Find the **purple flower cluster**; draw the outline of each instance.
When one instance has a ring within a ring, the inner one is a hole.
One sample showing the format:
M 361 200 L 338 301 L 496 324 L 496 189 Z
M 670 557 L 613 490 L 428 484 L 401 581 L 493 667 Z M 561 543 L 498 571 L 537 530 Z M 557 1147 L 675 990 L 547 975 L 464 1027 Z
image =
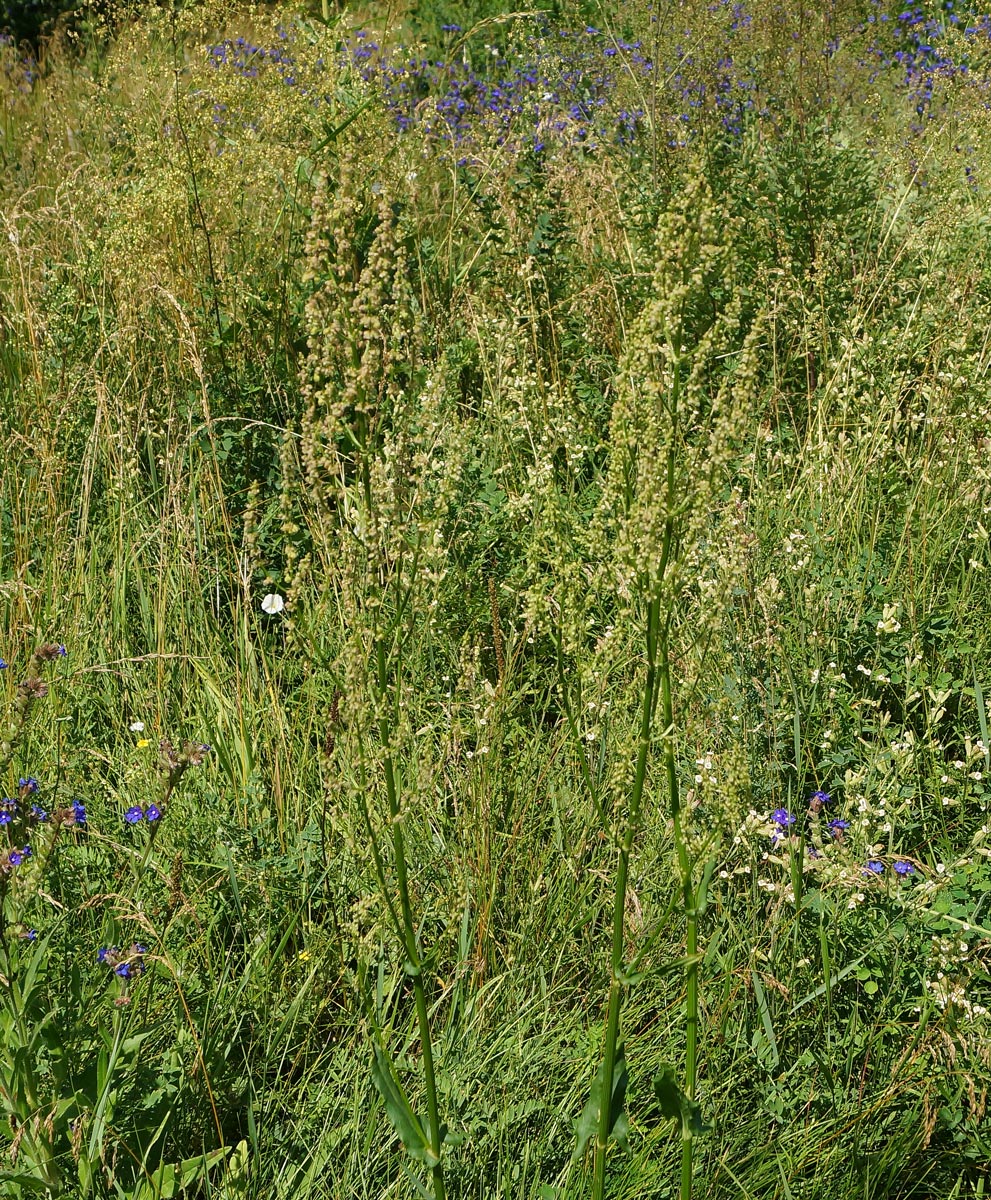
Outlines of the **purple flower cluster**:
M 256 78 L 266 66 L 273 65 L 277 67 L 287 85 L 295 85 L 296 81 L 295 77 L 291 72 L 294 62 L 285 49 L 277 47 L 266 48 L 255 44 L 240 36 L 211 46 L 208 51 L 210 62 L 216 68 L 226 68 L 245 78 Z
M 10 826 L 19 818 L 21 812 L 19 800 L 11 798 L 2 798 L 0 802 L 0 826 Z M 37 804 L 33 803 L 26 810 L 26 815 L 38 822 L 46 822 L 49 814 Z M 24 793 L 22 789 L 22 798 Z
M 97 956 L 98 962 L 112 968 L 116 976 L 128 980 L 144 972 L 146 968 L 142 958 L 147 952 L 147 947 L 135 942 L 123 953 L 119 947 L 105 947 L 98 950 Z
M 633 145 L 647 123 L 644 107 L 623 98 L 625 78 L 633 95 L 658 88 L 668 97 L 672 119 L 669 145 L 681 148 L 710 130 L 733 142 L 740 139 L 749 120 L 779 122 L 785 110 L 780 91 L 781 67 L 763 74 L 762 20 L 779 24 L 788 17 L 778 6 L 774 16 L 758 19 L 743 0 L 713 0 L 701 16 L 703 28 L 683 29 L 668 60 L 654 65 L 639 42 L 612 36 L 590 25 L 578 30 L 556 29 L 539 19 L 517 53 L 466 40 L 457 24 L 442 25 L 443 45 L 456 47 L 456 56 L 428 57 L 399 48 L 387 51 L 365 30 L 356 31 L 345 44 L 339 65 L 350 65 L 370 87 L 377 88 L 398 132 L 417 128 L 454 151 L 461 166 L 472 161 L 482 140 L 539 157 L 552 145 L 593 149 L 612 144 Z M 839 31 L 824 27 L 821 55 L 829 64 L 843 47 L 868 86 L 885 74 L 909 95 L 914 111 L 913 131 L 918 132 L 931 112 L 939 80 L 974 78 L 977 47 L 991 40 L 991 16 L 958 15 L 951 0 L 934 11 L 919 3 L 893 15 L 885 11 L 881 0 L 868 0 L 872 11 L 858 24 Z M 280 44 L 267 47 L 241 36 L 207 47 L 210 64 L 251 80 L 270 70 L 318 106 L 328 99 L 319 83 L 325 60 L 308 65 L 292 56 L 290 31 L 279 29 Z M 806 53 L 799 28 L 793 27 L 785 54 Z M 231 119 L 224 105 L 215 103 L 213 119 L 221 127 Z M 991 74 L 980 80 L 991 89 Z
M 387 53 L 363 31 L 357 31 L 349 45 L 349 58 L 365 82 L 378 87 L 398 131 L 421 127 L 428 135 L 461 151 L 461 162 L 469 161 L 471 148 L 480 134 L 492 138 L 496 144 L 540 154 L 553 142 L 592 149 L 607 143 L 629 144 L 636 137 L 644 116 L 643 108 L 624 106 L 617 99 L 620 73 L 649 77 L 654 67 L 642 53 L 641 43 L 611 38 L 590 26 L 580 31 L 539 29 L 527 38 L 525 55 L 511 63 L 498 49 L 487 70 L 475 69 L 467 64 Z
M 32 849 L 30 845 L 26 844 L 19 848 L 15 847 L 8 852 L 5 859 L 0 860 L 0 871 L 6 872 L 18 867 L 27 859 L 32 857 Z
M 718 59 L 712 72 L 706 71 L 702 63 L 691 53 L 682 54 L 679 48 L 677 68 L 668 74 L 668 86 L 679 109 L 678 120 L 682 129 L 671 140 L 671 146 L 684 146 L 698 130 L 705 109 L 709 106 L 715 111 L 723 133 L 733 138 L 741 138 L 747 113 L 757 112 L 756 83 L 748 72 L 737 67 L 732 56 L 728 54 Z M 761 109 L 758 115 L 767 116 L 769 110 Z
M 631 144 L 641 130 L 645 110 L 617 100 L 619 79 L 624 74 L 646 77 L 654 70 L 638 43 L 610 37 L 590 25 L 582 31 L 552 30 L 543 25 L 527 38 L 527 52 L 513 63 L 497 50 L 495 58 L 488 56 L 484 70 L 467 64 L 407 55 L 402 48 L 390 55 L 362 29 L 353 34 L 343 58 L 367 83 L 378 89 L 398 131 L 419 127 L 432 137 L 459 150 L 461 163 L 470 161 L 470 149 L 480 136 L 492 137 L 498 144 L 540 155 L 551 142 L 593 149 L 606 143 Z M 300 69 L 285 46 L 268 48 L 237 36 L 208 48 L 211 65 L 250 80 L 274 65 L 286 85 L 299 86 Z M 227 124 L 226 105 L 214 104 L 214 123 Z M 459 25 L 443 25 L 445 35 L 461 32 Z M 313 103 L 320 103 L 319 89 L 313 88 Z M 323 70 L 324 60 L 316 60 L 317 71 Z
M 916 874 L 915 866 L 911 862 L 900 860 L 892 864 L 894 872 L 901 878 Z M 885 871 L 885 864 L 879 860 L 869 860 L 866 864 L 865 873 L 877 876 L 882 875 Z
M 930 118 L 940 82 L 956 79 L 978 82 L 984 91 L 991 90 L 991 73 L 977 64 L 981 46 L 986 52 L 991 33 L 991 15 L 962 15 L 954 11 L 960 0 L 949 0 L 937 7 L 912 4 L 895 14 L 885 11 L 883 0 L 868 0 L 871 10 L 861 22 L 841 32 L 830 30 L 821 47 L 822 57 L 829 63 L 844 45 L 852 50 L 851 59 L 870 88 L 884 75 L 907 95 L 914 111 L 911 133 L 921 132 L 925 120 Z M 683 147 L 709 125 L 733 140 L 741 136 L 747 118 L 776 123 L 783 109 L 774 94 L 781 75 L 761 77 L 762 50 L 756 20 L 739 0 L 716 0 L 708 5 L 708 27 L 704 30 L 684 30 L 672 61 L 665 64 L 663 75 L 667 92 L 677 112 L 676 129 L 669 144 Z M 705 52 L 706 36 L 715 33 L 715 48 Z M 797 28 L 791 31 L 796 52 L 802 35 Z M 846 81 L 857 89 L 861 77 L 856 75 Z M 773 20 L 780 21 L 783 10 L 779 7 Z
M 873 83 L 884 72 L 892 72 L 912 103 L 919 121 L 931 117 L 935 91 L 939 80 L 962 79 L 973 75 L 967 53 L 991 38 L 991 15 L 962 16 L 955 12 L 955 0 L 947 0 L 941 9 L 927 11 L 921 4 L 909 6 L 893 17 L 883 11 L 870 14 L 856 32 L 871 35 L 864 57 L 859 60 L 859 65 L 870 70 L 868 81 Z M 880 0 L 871 0 L 874 8 L 881 8 Z M 952 40 L 956 45 L 947 45 L 951 33 L 956 35 Z M 913 131 L 918 132 L 922 126 L 916 122 Z
M 772 848 L 777 846 L 787 833 L 790 827 L 796 823 L 796 817 L 788 810 L 782 807 L 776 809 L 770 814 L 770 818 L 777 827 L 771 838 Z
M 762 118 L 772 115 L 767 104 L 758 100 L 757 82 L 746 44 L 741 45 L 739 35 L 751 29 L 754 17 L 740 0 L 715 0 L 707 6 L 708 32 L 719 28 L 718 50 L 714 58 L 698 50 L 697 32 L 685 28 L 680 43 L 675 46 L 674 61 L 666 64 L 663 73 L 664 85 L 676 116 L 676 128 L 669 140 L 671 147 L 683 147 L 697 137 L 711 118 L 722 136 L 735 141 L 741 137 L 749 114 Z
M 158 806 L 152 804 L 144 809 L 137 805 L 129 807 L 124 814 L 124 819 L 129 825 L 133 825 L 137 824 L 143 820 L 153 823 L 160 819 L 162 813 Z

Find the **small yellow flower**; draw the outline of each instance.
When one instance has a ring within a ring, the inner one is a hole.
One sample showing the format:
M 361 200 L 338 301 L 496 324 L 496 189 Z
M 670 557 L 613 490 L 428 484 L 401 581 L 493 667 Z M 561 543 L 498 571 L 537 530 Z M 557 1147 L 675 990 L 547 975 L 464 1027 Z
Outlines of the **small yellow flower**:
M 298 955 L 298 961 L 303 962 L 308 962 L 311 957 L 309 950 L 302 950 Z
M 140 738 L 136 744 L 137 748 L 141 749 L 146 747 L 150 745 L 151 743 L 150 739 L 144 738 Z

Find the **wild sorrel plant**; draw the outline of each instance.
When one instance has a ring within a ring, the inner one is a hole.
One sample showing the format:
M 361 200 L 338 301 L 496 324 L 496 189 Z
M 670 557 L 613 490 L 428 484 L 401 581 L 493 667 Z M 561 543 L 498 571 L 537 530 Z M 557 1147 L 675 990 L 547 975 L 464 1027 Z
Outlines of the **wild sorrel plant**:
M 399 753 L 409 735 L 405 725 L 404 652 L 415 640 L 429 602 L 430 580 L 442 576 L 446 550 L 442 533 L 457 481 L 439 450 L 452 435 L 444 431 L 429 395 L 407 396 L 400 380 L 409 379 L 417 351 L 409 266 L 397 217 L 402 208 L 380 181 L 371 189 L 348 186 L 353 162 L 342 158 L 335 179 L 320 179 L 310 237 L 313 276 L 320 281 L 310 302 L 311 352 L 303 381 L 312 398 L 302 444 L 313 505 L 326 513 L 327 527 L 340 530 L 333 554 L 334 589 L 347 635 L 344 646 L 343 719 L 352 732 L 358 771 L 357 801 L 382 902 L 403 956 L 405 975 L 411 980 L 427 1113 L 425 1122 L 415 1113 L 387 1049 L 374 1004 L 364 1005 L 374 1036 L 372 1077 L 406 1152 L 430 1171 L 434 1200 L 445 1198 L 443 1154 L 447 1131 L 441 1119 L 427 984 L 432 951 L 424 947 L 413 905 L 406 827 L 414 807 L 412 788 L 407 795 Z M 355 258 L 353 238 L 359 229 L 370 239 L 363 261 Z
M 597 800 L 616 846 L 609 981 L 602 1060 L 578 1132 L 577 1155 L 594 1139 L 593 1198 L 605 1197 L 607 1156 L 611 1139 L 625 1146 L 627 1067 L 621 1017 L 624 995 L 641 977 L 641 961 L 624 961 L 630 861 L 643 824 L 643 802 L 654 748 L 659 737 L 675 857 L 678 905 L 685 922 L 685 957 L 663 968 L 684 970 L 685 1069 L 662 1066 L 653 1083 L 662 1116 L 680 1121 L 682 1139 L 681 1198 L 691 1200 L 694 1138 L 704 1128 L 697 1096 L 699 1036 L 699 927 L 715 862 L 707 836 L 694 831 L 680 791 L 673 641 L 687 638 L 701 660 L 738 561 L 739 548 L 715 518 L 754 402 L 761 322 L 735 286 L 731 222 L 712 199 L 701 171 L 658 224 L 652 296 L 631 340 L 612 417 L 608 479 L 599 513 L 600 549 L 614 588 L 642 620 L 645 667 L 631 787 L 612 810 Z M 569 684 L 562 671 L 558 685 L 565 692 Z

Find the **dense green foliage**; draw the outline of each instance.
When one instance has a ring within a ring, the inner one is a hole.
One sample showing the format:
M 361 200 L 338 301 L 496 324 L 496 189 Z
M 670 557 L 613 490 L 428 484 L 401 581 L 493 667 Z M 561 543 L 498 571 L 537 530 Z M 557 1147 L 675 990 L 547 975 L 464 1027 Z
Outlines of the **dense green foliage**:
M 978 1197 L 987 1191 L 991 1008 L 990 637 L 991 125 L 985 103 L 987 27 L 920 10 L 886 43 L 883 5 L 837 5 L 811 15 L 758 4 L 561 9 L 543 20 L 444 9 L 368 9 L 365 24 L 215 2 L 122 21 L 113 41 L 52 41 L 36 64 L 0 44 L 0 706 L 0 1195 L 303 1200 L 348 1196 L 579 1197 L 651 1197 L 685 1195 L 685 1150 L 698 1197 Z

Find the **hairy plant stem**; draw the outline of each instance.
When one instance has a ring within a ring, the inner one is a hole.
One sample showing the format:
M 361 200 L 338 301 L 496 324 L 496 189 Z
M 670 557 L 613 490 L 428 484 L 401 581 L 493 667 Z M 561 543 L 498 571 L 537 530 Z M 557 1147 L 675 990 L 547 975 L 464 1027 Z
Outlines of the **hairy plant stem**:
M 384 769 L 393 843 L 393 848 L 402 922 L 401 931 L 408 962 L 407 969 L 413 980 L 418 1026 L 422 1051 L 430 1143 L 436 1160 L 432 1168 L 434 1200 L 445 1200 L 446 1196 L 441 1158 L 442 1140 L 429 1018 L 422 965 L 409 895 L 407 867 L 397 780 L 391 745 L 391 733 L 388 706 L 388 677 L 385 645 L 381 637 L 376 640 L 376 665 L 377 669 L 380 737 L 384 758 Z

